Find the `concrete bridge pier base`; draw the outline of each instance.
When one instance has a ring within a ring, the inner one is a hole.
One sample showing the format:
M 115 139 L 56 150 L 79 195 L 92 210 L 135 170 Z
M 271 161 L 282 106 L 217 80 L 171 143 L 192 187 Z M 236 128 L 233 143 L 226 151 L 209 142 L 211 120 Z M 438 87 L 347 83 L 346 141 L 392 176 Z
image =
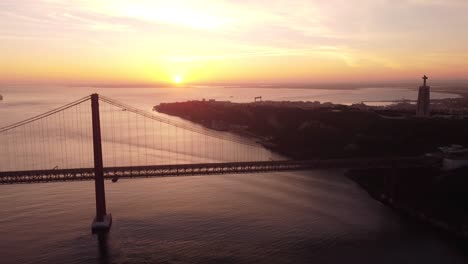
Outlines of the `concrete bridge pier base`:
M 99 234 L 106 233 L 110 230 L 112 223 L 112 215 L 110 214 L 108 214 L 103 217 L 102 221 L 98 221 L 96 217 L 93 222 L 91 227 L 93 235 L 94 234 Z

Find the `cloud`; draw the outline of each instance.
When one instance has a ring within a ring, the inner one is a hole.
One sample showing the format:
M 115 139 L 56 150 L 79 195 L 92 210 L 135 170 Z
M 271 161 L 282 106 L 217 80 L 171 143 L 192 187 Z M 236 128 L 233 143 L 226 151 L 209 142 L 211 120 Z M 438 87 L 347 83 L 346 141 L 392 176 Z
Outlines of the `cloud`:
M 201 63 L 209 61 L 218 62 L 222 60 L 248 63 L 254 60 L 275 61 L 289 57 L 296 59 L 302 57 L 309 63 L 325 57 L 342 62 L 350 68 L 376 67 L 395 68 L 407 68 L 429 62 L 444 65 L 459 65 L 463 63 L 461 54 L 468 54 L 468 34 L 465 34 L 468 23 L 468 1 L 464 0 L 238 0 L 170 0 L 20 0 L 2 0 L 0 4 L 0 48 L 22 56 L 26 54 L 60 54 L 60 61 L 66 61 L 70 53 L 80 53 L 74 57 L 80 59 L 113 58 L 121 63 L 118 67 L 125 68 L 130 61 L 135 65 L 146 64 L 159 66 L 169 62 L 178 63 Z

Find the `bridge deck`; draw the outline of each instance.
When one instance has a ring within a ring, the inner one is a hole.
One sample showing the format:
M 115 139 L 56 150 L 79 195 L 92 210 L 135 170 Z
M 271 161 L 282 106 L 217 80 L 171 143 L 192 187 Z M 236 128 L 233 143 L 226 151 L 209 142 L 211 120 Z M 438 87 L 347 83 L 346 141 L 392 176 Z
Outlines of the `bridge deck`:
M 281 171 L 341 168 L 393 167 L 410 167 L 432 165 L 439 161 L 423 157 L 410 157 L 408 158 L 368 159 L 344 159 L 322 160 L 288 161 L 237 162 L 233 163 L 216 163 L 194 164 L 168 165 L 144 166 L 120 167 L 112 167 L 104 168 L 104 178 L 111 179 L 115 177 L 125 178 L 159 177 L 201 175 L 222 174 L 253 173 Z M 74 169 L 63 169 L 20 171 L 0 172 L 0 184 L 34 183 L 49 182 L 80 181 L 94 179 L 94 168 L 78 168 Z

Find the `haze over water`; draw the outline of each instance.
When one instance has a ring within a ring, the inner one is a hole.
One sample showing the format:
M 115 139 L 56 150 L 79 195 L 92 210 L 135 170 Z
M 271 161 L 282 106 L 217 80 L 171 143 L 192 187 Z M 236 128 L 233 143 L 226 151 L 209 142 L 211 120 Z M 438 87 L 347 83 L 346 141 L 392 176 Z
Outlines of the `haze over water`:
M 114 221 L 106 246 L 99 248 L 97 238 L 91 234 L 90 225 L 95 213 L 94 182 L 79 182 L 0 186 L 0 249 L 1 263 L 273 263 L 465 263 L 468 259 L 452 240 L 397 215 L 388 208 L 371 198 L 353 182 L 344 177 L 340 170 L 234 175 L 223 175 L 192 177 L 120 180 L 116 183 L 106 182 L 108 211 L 113 214 Z M 404 89 L 391 90 L 387 89 L 338 90 L 211 88 L 204 88 L 203 97 L 194 88 L 142 89 L 35 88 L 7 89 L 1 91 L 5 98 L 0 104 L 0 126 L 32 116 L 95 92 L 150 111 L 153 106 L 161 102 L 182 101 L 201 98 L 243 102 L 252 101 L 254 96 L 262 95 L 265 99 L 277 100 L 330 101 L 340 103 L 351 103 L 366 100 L 413 99 L 416 91 Z M 444 98 L 454 95 L 436 94 L 433 96 Z
M 39 114 L 46 110 L 66 104 L 93 93 L 97 93 L 139 108 L 143 110 L 150 111 L 156 105 L 160 103 L 179 102 L 190 100 L 214 99 L 223 101 L 244 102 L 252 102 L 256 96 L 262 96 L 263 100 L 286 101 L 311 101 L 330 102 L 347 105 L 364 101 L 394 100 L 409 99 L 413 100 L 417 99 L 417 87 L 368 88 L 354 89 L 303 89 L 261 88 L 249 87 L 241 88 L 208 86 L 201 88 L 188 86 L 161 88 L 118 88 L 56 87 L 26 87 L 4 86 L 0 90 L 4 97 L 4 101 L 0 105 L 0 112 L 4 116 L 0 121 L 0 126 L 4 126 L 17 121 Z M 454 94 L 438 92 L 430 93 L 433 99 L 455 98 L 460 96 Z

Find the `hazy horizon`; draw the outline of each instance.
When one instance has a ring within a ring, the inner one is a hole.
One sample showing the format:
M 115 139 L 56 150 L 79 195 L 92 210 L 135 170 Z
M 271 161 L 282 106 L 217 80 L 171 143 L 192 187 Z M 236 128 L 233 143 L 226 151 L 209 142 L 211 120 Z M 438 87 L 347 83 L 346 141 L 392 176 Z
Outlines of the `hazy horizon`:
M 25 83 L 0 83 L 4 87 L 35 87 L 39 88 L 44 87 L 56 87 L 79 88 L 91 87 L 98 88 L 161 88 L 174 87 L 179 88 L 190 87 L 194 88 L 213 87 L 227 88 L 231 87 L 240 88 L 249 88 L 253 87 L 258 88 L 308 89 L 344 89 L 367 88 L 407 88 L 405 87 L 417 89 L 422 82 L 419 78 L 413 78 L 415 80 L 370 82 L 363 81 L 349 82 L 306 82 L 302 83 L 282 82 L 252 82 L 248 83 L 244 82 L 229 82 L 183 83 L 179 84 L 171 83 L 89 83 L 85 82 L 68 84 L 64 83 L 39 83 L 35 82 Z M 468 80 L 434 80 L 430 79 L 429 84 L 433 87 L 459 88 L 468 86 Z

